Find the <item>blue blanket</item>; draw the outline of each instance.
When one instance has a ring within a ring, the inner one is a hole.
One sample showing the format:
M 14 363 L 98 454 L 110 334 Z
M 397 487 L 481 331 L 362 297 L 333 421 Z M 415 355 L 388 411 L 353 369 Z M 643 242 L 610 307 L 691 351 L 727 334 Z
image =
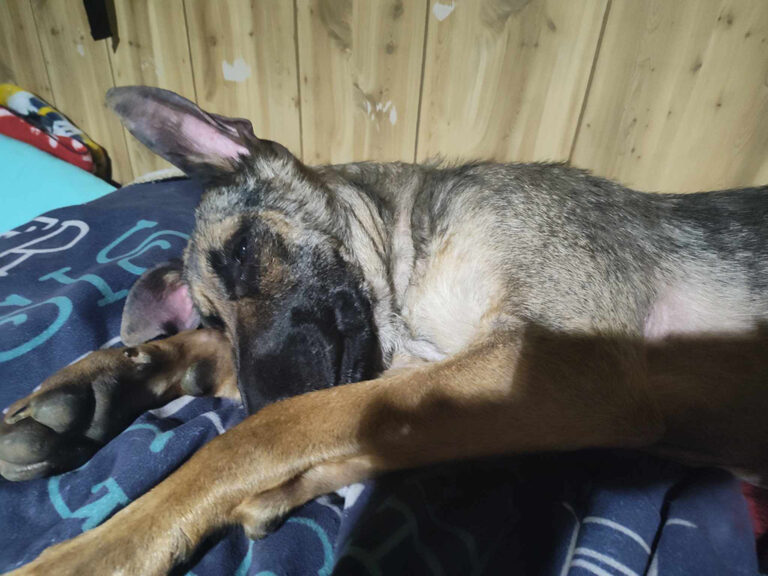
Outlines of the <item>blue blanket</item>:
M 392 475 L 321 498 L 295 511 L 275 533 L 258 542 L 249 541 L 237 527 L 207 543 L 186 569 L 194 575 L 373 574 L 514 574 L 624 576 L 642 575 L 751 575 L 757 572 L 751 525 L 737 482 L 726 473 L 713 470 L 691 470 L 638 454 L 597 451 L 576 454 L 494 459 L 443 466 Z M 193 223 L 193 208 L 201 193 L 194 183 L 183 180 L 127 187 L 86 205 L 55 210 L 0 237 L 0 407 L 30 392 L 42 379 L 93 349 L 119 345 L 120 314 L 129 287 L 145 268 L 180 254 Z M 57 477 L 17 484 L 0 480 L 0 572 L 30 561 L 46 547 L 97 525 L 168 475 L 202 445 L 245 417 L 239 404 L 220 399 L 182 397 L 163 408 L 143 415 L 81 468 Z

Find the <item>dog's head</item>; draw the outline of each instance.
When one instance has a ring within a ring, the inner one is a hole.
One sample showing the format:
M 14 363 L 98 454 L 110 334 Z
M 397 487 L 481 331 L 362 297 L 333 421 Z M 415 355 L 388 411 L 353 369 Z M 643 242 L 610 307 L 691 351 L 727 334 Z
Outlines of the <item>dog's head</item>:
M 345 214 L 321 177 L 281 145 L 255 137 L 249 121 L 210 114 L 176 94 L 156 88 L 128 87 L 109 90 L 106 103 L 118 114 L 129 131 L 145 145 L 205 185 L 206 191 L 196 212 L 196 224 L 185 253 L 183 264 L 149 270 L 136 284 L 125 306 L 122 340 L 131 343 L 197 325 L 197 321 L 225 331 L 233 344 L 241 393 L 250 412 L 283 397 L 372 377 L 380 368 L 380 355 L 368 289 L 353 256 L 347 252 Z

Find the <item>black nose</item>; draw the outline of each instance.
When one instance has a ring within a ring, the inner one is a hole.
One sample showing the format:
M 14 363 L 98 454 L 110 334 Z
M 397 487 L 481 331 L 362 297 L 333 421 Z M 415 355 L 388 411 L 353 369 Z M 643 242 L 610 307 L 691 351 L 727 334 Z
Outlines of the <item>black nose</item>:
M 381 370 L 381 362 L 377 337 L 373 326 L 369 303 L 354 291 L 337 289 L 328 297 L 311 299 L 309 306 L 305 296 L 294 300 L 288 305 L 281 306 L 282 314 L 276 314 L 269 328 L 249 331 L 243 329 L 238 346 L 238 379 L 241 395 L 250 414 L 268 404 L 283 398 L 337 385 L 369 379 Z

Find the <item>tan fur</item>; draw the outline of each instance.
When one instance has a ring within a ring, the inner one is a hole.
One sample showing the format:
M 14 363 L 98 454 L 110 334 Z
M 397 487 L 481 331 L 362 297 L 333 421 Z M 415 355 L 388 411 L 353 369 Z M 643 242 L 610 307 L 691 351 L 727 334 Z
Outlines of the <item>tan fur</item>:
M 431 254 L 413 274 L 414 278 L 410 288 L 405 292 L 402 314 L 408 325 L 418 327 L 420 332 L 416 336 L 432 343 L 443 358 L 456 353 L 499 327 L 503 317 L 499 312 L 503 302 L 507 301 L 507 289 L 501 277 L 501 273 L 491 254 L 485 254 L 479 259 L 476 248 L 486 240 L 482 234 L 483 228 L 470 220 L 446 238 L 438 238 L 430 249 Z

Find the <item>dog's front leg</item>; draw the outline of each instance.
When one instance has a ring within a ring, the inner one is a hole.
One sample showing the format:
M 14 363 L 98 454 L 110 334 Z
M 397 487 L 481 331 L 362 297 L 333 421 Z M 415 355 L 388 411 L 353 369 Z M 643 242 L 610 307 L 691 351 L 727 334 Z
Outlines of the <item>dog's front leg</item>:
M 520 338 L 504 334 L 445 362 L 391 377 L 309 393 L 270 405 L 207 445 L 172 476 L 98 528 L 48 550 L 17 574 L 163 574 L 175 563 L 185 560 L 205 536 L 220 526 L 244 521 L 252 534 L 260 534 L 274 517 L 320 492 L 382 472 L 455 459 L 512 452 L 604 446 L 637 446 L 652 443 L 662 431 L 657 414 L 645 395 L 642 355 L 632 348 L 617 347 L 589 339 L 570 339 L 536 334 Z

